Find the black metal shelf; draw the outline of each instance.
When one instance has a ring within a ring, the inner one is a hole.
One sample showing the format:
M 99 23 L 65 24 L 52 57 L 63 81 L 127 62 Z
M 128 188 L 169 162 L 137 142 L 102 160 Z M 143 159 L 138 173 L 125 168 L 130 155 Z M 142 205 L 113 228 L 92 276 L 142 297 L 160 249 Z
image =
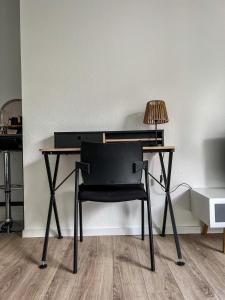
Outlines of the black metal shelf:
M 9 204 L 11 204 L 11 206 L 24 206 L 24 202 L 22 201 L 13 201 Z M 6 203 L 4 202 L 0 202 L 0 207 L 2 207 L 6 205 Z

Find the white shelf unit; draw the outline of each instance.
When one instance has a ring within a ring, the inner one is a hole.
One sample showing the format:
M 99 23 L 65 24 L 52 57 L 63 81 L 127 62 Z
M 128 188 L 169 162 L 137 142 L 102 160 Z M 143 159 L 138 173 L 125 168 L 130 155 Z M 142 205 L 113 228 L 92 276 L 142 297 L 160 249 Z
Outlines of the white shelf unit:
M 225 228 L 225 188 L 202 188 L 200 189 L 195 189 L 191 190 L 191 209 L 195 217 L 199 218 L 203 223 L 208 225 L 211 228 Z

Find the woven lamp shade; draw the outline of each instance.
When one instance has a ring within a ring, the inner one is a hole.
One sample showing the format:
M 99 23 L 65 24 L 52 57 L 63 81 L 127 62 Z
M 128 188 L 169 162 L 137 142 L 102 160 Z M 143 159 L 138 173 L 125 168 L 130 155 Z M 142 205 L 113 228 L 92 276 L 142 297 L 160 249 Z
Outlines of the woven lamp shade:
M 154 100 L 147 102 L 143 123 L 146 124 L 161 124 L 166 123 L 169 121 L 166 108 L 165 102 L 162 100 Z

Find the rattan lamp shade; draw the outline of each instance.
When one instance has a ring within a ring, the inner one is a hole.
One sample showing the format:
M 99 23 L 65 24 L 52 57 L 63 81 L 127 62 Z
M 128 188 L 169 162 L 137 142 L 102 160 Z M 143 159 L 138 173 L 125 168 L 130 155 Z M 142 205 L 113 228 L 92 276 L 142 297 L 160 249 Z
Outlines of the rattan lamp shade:
M 165 102 L 162 100 L 154 100 L 147 102 L 144 118 L 144 124 L 161 124 L 166 123 L 169 121 L 166 108 Z

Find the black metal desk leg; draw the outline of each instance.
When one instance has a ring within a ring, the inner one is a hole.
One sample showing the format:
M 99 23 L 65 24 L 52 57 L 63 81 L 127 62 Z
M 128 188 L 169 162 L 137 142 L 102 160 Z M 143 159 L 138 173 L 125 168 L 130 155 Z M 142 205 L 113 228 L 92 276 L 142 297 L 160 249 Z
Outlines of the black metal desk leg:
M 52 210 L 53 207 L 54 211 L 56 222 L 58 233 L 58 238 L 62 238 L 59 221 L 58 217 L 58 213 L 55 198 L 55 188 L 58 170 L 59 159 L 59 155 L 57 155 L 56 160 L 54 174 L 53 179 L 52 181 L 51 171 L 50 167 L 48 154 L 44 154 L 45 161 L 48 179 L 50 191 L 50 200 L 48 212 L 47 222 L 45 236 L 43 250 L 42 256 L 41 263 L 39 267 L 43 269 L 47 267 L 47 265 L 46 261 L 48 244 L 50 226 L 51 222 Z
M 47 267 L 46 257 L 47 257 L 48 240 L 49 236 L 49 232 L 51 220 L 52 210 L 53 203 L 53 199 L 51 196 L 50 200 L 48 213 L 46 229 L 44 243 L 42 257 L 41 262 L 39 266 L 39 268 L 43 269 Z
M 145 166 L 145 180 L 146 184 L 147 200 L 147 212 L 148 218 L 149 236 L 149 241 L 150 253 L 151 267 L 151 271 L 155 271 L 155 265 L 154 248 L 153 234 L 152 223 L 151 205 L 151 204 L 149 184 L 148 168 L 148 164 L 146 168 Z
M 166 228 L 166 224 L 167 216 L 168 206 L 167 195 L 165 198 L 165 202 L 164 211 L 163 220 L 162 229 L 161 236 L 164 237 L 167 235 L 165 234 Z
M 173 229 L 174 239 L 175 241 L 178 258 L 178 260 L 176 263 L 177 265 L 182 266 L 185 264 L 185 263 L 182 258 L 181 250 L 178 236 L 177 231 L 175 219 L 173 210 L 172 203 L 170 195 L 170 188 L 171 174 L 172 166 L 173 152 L 169 152 L 168 170 L 166 184 L 166 191 L 167 199 L 171 217 L 171 221 Z
M 164 211 L 163 222 L 161 236 L 164 237 L 165 237 L 166 223 L 167 218 L 168 204 L 167 196 L 166 194 L 165 201 Z M 165 168 L 164 163 L 163 157 L 161 152 L 160 151 L 159 155 L 161 167 L 163 178 L 164 184 L 166 187 L 166 181 L 167 181 Z
M 55 168 L 54 172 L 53 183 L 52 182 L 53 188 L 53 193 L 52 191 L 53 199 L 53 206 L 55 217 L 56 223 L 58 234 L 58 239 L 62 239 L 64 237 L 62 237 L 60 225 L 59 220 L 57 207 L 56 203 L 55 194 L 54 189 L 55 191 L 56 182 L 57 178 L 58 170 L 60 155 L 58 154 L 56 158 Z

